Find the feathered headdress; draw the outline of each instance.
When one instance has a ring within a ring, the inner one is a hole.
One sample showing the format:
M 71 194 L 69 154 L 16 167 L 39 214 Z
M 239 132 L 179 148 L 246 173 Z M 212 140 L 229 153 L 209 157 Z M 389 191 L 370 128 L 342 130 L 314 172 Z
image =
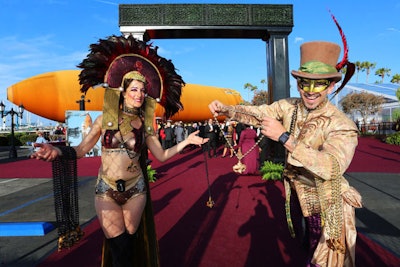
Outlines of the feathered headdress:
M 136 39 L 131 35 L 127 36 L 129 37 L 112 35 L 106 39 L 101 39 L 95 44 L 90 45 L 90 51 L 86 58 L 77 66 L 82 69 L 79 78 L 81 86 L 81 91 L 85 94 L 90 87 L 102 86 L 106 88 L 103 107 L 103 127 L 110 129 L 117 129 L 117 122 L 120 96 L 122 83 L 124 75 L 133 71 L 137 71 L 147 79 L 145 84 L 147 93 L 145 108 L 145 120 L 147 120 L 146 115 L 154 115 L 155 102 L 159 102 L 164 107 L 166 119 L 170 117 L 183 108 L 180 98 L 184 82 L 181 77 L 175 72 L 175 68 L 171 61 L 157 55 L 157 47 L 153 48 L 151 44 Z M 153 122 L 148 122 L 147 127 Z

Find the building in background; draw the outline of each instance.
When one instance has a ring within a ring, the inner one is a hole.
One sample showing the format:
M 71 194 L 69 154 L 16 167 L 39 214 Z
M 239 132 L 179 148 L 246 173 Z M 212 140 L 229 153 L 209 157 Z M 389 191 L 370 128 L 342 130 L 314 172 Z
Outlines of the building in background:
M 396 92 L 400 86 L 399 84 L 387 83 L 389 84 L 380 84 L 352 83 L 348 83 L 341 91 L 332 101 L 339 109 L 341 109 L 340 100 L 345 96 L 350 93 L 356 93 L 365 92 L 377 95 L 383 96 L 385 99 L 385 103 L 382 107 L 382 109 L 379 113 L 374 116 L 370 116 L 369 122 L 373 120 L 376 122 L 394 122 L 393 114 L 393 110 L 400 109 L 400 102 L 396 96 Z M 356 122 L 361 120 L 361 116 L 358 112 L 350 115 L 350 117 Z M 340 83 L 337 85 L 340 86 Z

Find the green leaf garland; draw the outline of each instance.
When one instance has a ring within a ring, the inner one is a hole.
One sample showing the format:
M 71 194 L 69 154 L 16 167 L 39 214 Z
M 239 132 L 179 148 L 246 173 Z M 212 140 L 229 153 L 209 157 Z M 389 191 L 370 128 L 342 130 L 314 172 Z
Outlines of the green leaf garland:
M 275 163 L 271 161 L 264 161 L 264 162 L 260 170 L 262 176 L 262 180 L 280 180 L 282 179 L 282 175 L 284 168 L 283 164 L 281 163 Z

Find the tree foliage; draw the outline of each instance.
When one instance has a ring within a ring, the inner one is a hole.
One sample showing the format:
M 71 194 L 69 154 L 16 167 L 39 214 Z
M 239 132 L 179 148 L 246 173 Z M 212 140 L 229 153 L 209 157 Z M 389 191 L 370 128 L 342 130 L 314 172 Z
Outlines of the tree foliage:
M 395 83 L 400 84 L 400 74 L 397 74 L 393 75 L 393 76 L 390 82 L 393 83 Z
M 364 124 L 365 124 L 369 115 L 375 114 L 381 110 L 382 106 L 385 101 L 383 96 L 378 96 L 370 93 L 364 92 L 359 93 L 351 93 L 345 96 L 341 101 L 341 105 L 344 112 L 349 114 L 355 112 L 359 112 L 363 120 Z
M 392 112 L 392 117 L 393 121 L 397 121 L 400 120 L 400 109 L 394 109 Z
M 243 87 L 245 89 L 250 91 L 251 92 L 255 92 L 258 88 L 258 87 L 253 85 L 250 83 L 245 83 Z
M 381 83 L 385 82 L 384 81 L 384 77 L 386 76 L 390 76 L 391 70 L 392 69 L 386 68 L 378 68 L 380 69 L 376 70 L 375 75 L 379 76 L 380 78 L 381 76 Z
M 396 96 L 400 102 L 400 89 L 399 87 L 396 91 Z
M 373 63 L 366 61 L 361 63 L 361 69 L 362 71 L 366 71 L 366 83 L 368 83 L 368 78 L 371 70 L 375 68 L 376 64 L 377 63 Z
M 268 102 L 268 92 L 264 90 L 257 90 L 254 94 L 254 96 L 252 100 L 252 105 L 258 105 L 267 104 Z
M 360 62 L 362 61 L 358 61 L 354 62 L 356 70 L 356 83 L 358 83 L 358 75 L 360 71 L 364 72 L 365 70 L 366 74 L 366 83 L 368 83 L 368 78 L 371 71 L 371 70 L 375 68 L 377 64 L 366 61 Z M 380 77 L 381 81 L 376 83 L 384 83 L 384 79 L 385 77 L 389 77 L 391 74 L 391 69 L 389 68 L 380 68 L 375 71 L 375 75 Z M 392 83 L 400 83 L 400 74 L 394 74 L 391 80 L 389 81 Z

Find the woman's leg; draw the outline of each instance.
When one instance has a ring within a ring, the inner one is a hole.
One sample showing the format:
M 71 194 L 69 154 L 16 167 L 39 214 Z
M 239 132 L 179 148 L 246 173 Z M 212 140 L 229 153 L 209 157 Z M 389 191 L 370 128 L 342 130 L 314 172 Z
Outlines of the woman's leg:
M 132 198 L 125 204 L 121 206 L 112 199 L 107 197 L 104 198 L 96 197 L 95 203 L 96 211 L 101 226 L 108 242 L 111 254 L 113 267 L 119 267 L 132 266 L 133 260 L 133 249 L 134 235 L 140 222 L 142 213 L 146 202 L 146 195 L 144 194 Z
M 222 157 L 223 158 L 226 156 L 227 148 L 228 147 L 224 147 Z
M 125 232 L 125 226 L 122 207 L 115 202 L 114 200 L 108 197 L 95 197 L 95 207 L 97 216 L 99 220 L 101 226 L 106 238 L 112 238 L 120 235 Z
M 126 231 L 130 234 L 134 234 L 137 230 L 140 223 L 142 214 L 145 207 L 146 201 L 146 194 L 140 194 L 128 200 L 122 207 L 123 214 Z
M 125 232 L 118 236 L 107 239 L 109 246 L 111 254 L 112 260 L 112 267 L 128 267 L 133 266 L 134 260 L 134 236 Z

